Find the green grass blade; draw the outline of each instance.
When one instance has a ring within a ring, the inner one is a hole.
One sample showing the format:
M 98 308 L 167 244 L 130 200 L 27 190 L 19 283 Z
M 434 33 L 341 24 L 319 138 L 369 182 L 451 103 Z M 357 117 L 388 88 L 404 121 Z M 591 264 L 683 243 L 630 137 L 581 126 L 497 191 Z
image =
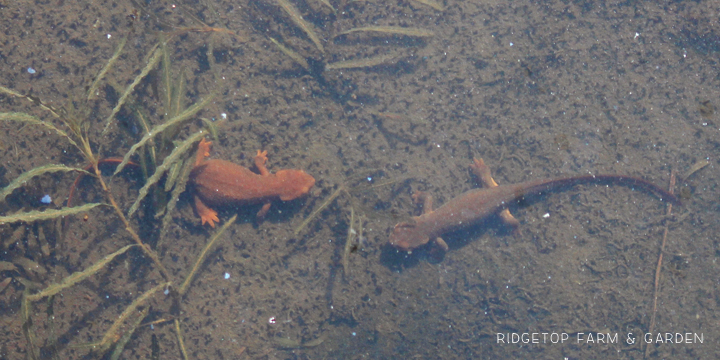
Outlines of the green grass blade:
M 123 94 L 118 101 L 118 103 L 113 109 L 111 113 L 106 120 L 104 129 L 102 133 L 103 135 L 106 134 L 110 124 L 111 124 L 113 119 L 122 106 L 123 106 L 134 89 L 148 74 L 159 62 L 161 58 L 162 52 L 160 49 L 156 48 L 153 55 L 148 62 L 145 68 L 141 72 L 127 88 Z
M 120 55 L 127 41 L 129 33 L 128 32 L 121 40 L 115 52 L 98 74 L 89 89 L 87 99 L 91 100 L 97 96 L 96 92 L 100 82 L 105 76 L 112 66 L 116 62 Z
M 278 47 L 280 51 L 287 55 L 297 63 L 307 70 L 310 70 L 310 67 L 306 59 L 291 49 L 285 46 L 275 39 L 271 37 L 268 38 Z
M 64 137 L 73 145 L 79 149 L 81 149 L 77 144 L 67 133 L 60 129 L 56 127 L 51 123 L 41 120 L 35 117 L 28 114 L 22 113 L 0 113 L 0 121 L 16 121 L 25 123 L 33 125 L 40 125 L 45 127 L 51 130 Z
M 205 135 L 205 131 L 201 131 L 192 135 L 182 143 L 178 144 L 172 152 L 166 157 L 161 165 L 157 167 L 154 174 L 149 178 L 147 180 L 145 184 L 139 191 L 138 199 L 135 202 L 131 207 L 127 215 L 131 217 L 138 208 L 141 201 L 145 198 L 149 191 L 149 188 L 160 180 L 165 171 L 167 171 L 175 162 L 179 161 L 186 152 L 192 149 L 195 143 L 199 141 Z
M 158 242 L 157 243 L 157 248 L 160 248 L 167 232 L 167 228 L 172 220 L 172 216 L 180 196 L 185 190 L 191 172 L 194 167 L 194 160 L 192 156 L 186 160 L 176 181 L 175 187 L 172 190 L 170 199 L 167 204 L 165 214 L 163 217 L 161 230 Z
M 179 319 L 176 318 L 174 319 L 175 329 L 178 341 L 178 344 L 180 348 L 183 360 L 188 360 L 188 357 L 183 338 Z
M 150 158 L 152 168 L 156 167 L 157 161 L 157 152 L 156 147 L 153 140 L 149 140 L 147 148 L 146 146 L 145 149 L 147 151 Z M 138 109 L 136 109 L 136 115 L 141 124 L 143 129 L 146 133 L 150 131 L 150 127 L 145 115 Z M 143 156 L 140 157 L 141 162 L 141 166 L 144 178 L 147 178 L 147 169 L 146 158 Z
M 27 301 L 37 301 L 45 297 L 54 295 L 67 288 L 70 287 L 96 273 L 116 257 L 121 254 L 122 254 L 132 247 L 137 246 L 133 244 L 134 245 L 128 245 L 120 249 L 113 253 L 106 256 L 96 263 L 94 264 L 84 271 L 76 272 L 65 278 L 59 283 L 51 285 L 41 291 L 41 292 L 27 296 Z
M 209 103 L 214 96 L 212 93 L 211 95 L 187 109 L 182 113 L 162 124 L 155 127 L 144 135 L 140 141 L 132 146 L 116 169 L 114 175 L 118 174 L 125 166 L 129 162 L 130 158 L 137 150 L 139 148 L 169 127 L 180 123 L 192 117 L 193 116 Z
M 331 63 L 326 64 L 325 69 L 326 70 L 349 69 L 354 68 L 373 67 L 384 63 L 396 57 L 397 55 L 387 54 L 366 58 L 356 59 Z
M 183 296 L 187 290 L 197 270 L 204 260 L 207 254 L 213 247 L 216 242 L 227 229 L 237 218 L 237 214 L 230 219 L 219 229 L 216 232 L 207 244 L 198 257 L 193 268 L 179 289 L 178 292 L 180 296 Z
M 331 195 L 316 209 L 312 213 L 294 230 L 294 234 L 297 235 L 322 211 L 333 201 L 344 191 L 346 191 L 345 186 L 341 186 Z
M 32 305 L 29 299 L 30 295 L 29 292 L 29 288 L 26 287 L 23 293 L 21 300 L 21 306 L 20 311 L 22 322 L 22 331 L 28 343 L 29 357 L 31 359 L 36 360 L 39 358 L 39 354 L 38 349 L 35 345 L 36 341 L 36 337 L 34 332 L 32 329 L 32 321 L 31 316 L 32 312 Z
M 413 0 L 416 2 L 424 5 L 429 6 L 436 10 L 440 11 L 444 11 L 444 6 L 438 2 L 437 2 L 433 0 Z
M 287 0 L 276 0 L 279 5 L 283 8 L 290 17 L 295 24 L 302 29 L 321 52 L 324 53 L 324 49 L 321 41 L 317 36 L 313 25 L 305 21 L 296 8 Z
M 5 93 L 12 96 L 19 97 L 25 97 L 25 96 L 19 93 L 5 87 L 1 86 L 0 87 L 0 92 Z
M 61 165 L 50 164 L 33 169 L 22 174 L 8 185 L 0 191 L 0 201 L 4 201 L 6 197 L 16 189 L 24 185 L 28 181 L 34 177 L 47 173 L 63 171 L 65 172 L 72 171 L 81 172 L 92 176 L 92 174 L 82 169 L 69 167 Z
M 0 272 L 3 271 L 13 271 L 17 270 L 17 269 L 16 265 L 10 262 L 4 261 L 0 261 Z M 1 292 L 1 288 L 0 290 Z
M 184 76 L 184 69 L 181 69 L 179 74 L 177 77 L 177 82 L 172 90 L 172 95 L 171 99 L 169 112 L 171 117 L 176 115 L 181 112 L 183 106 L 183 102 L 184 96 L 186 89 L 186 80 Z
M 211 137 L 214 141 L 219 142 L 219 138 L 216 124 L 222 124 L 226 120 L 222 120 L 215 122 L 209 119 L 205 118 L 201 118 L 204 124 L 204 128 L 209 132 Z
M 320 2 L 330 8 L 333 12 L 333 13 L 337 13 L 337 11 L 332 5 L 329 1 L 330 0 L 319 0 Z
M 148 314 L 150 310 L 150 307 L 145 307 L 140 313 L 140 314 L 130 327 L 123 335 L 118 342 L 109 360 L 118 360 L 124 349 L 127 343 L 131 338 L 135 331 L 137 329 Z
M 67 207 L 59 209 L 50 209 L 43 211 L 33 211 L 21 213 L 18 213 L 6 216 L 0 216 L 0 225 L 22 221 L 28 223 L 32 222 L 57 218 L 59 217 L 73 215 L 79 213 L 88 211 L 96 207 L 105 204 L 97 203 L 90 203 L 81 206 L 71 207 Z
M 388 34 L 411 36 L 422 37 L 431 37 L 435 34 L 431 31 L 419 28 L 402 27 L 392 26 L 372 26 L 370 27 L 355 28 L 345 31 L 341 32 L 336 36 L 344 35 L 357 32 L 376 32 Z
M 170 110 L 172 101 L 172 79 L 171 70 L 172 68 L 171 63 L 170 56 L 164 36 L 161 35 L 160 41 L 162 42 L 161 50 L 162 52 L 162 71 L 163 95 L 163 99 L 165 110 L 171 118 L 175 114 L 170 114 Z
M 173 85 L 169 108 L 166 108 L 166 112 L 165 119 L 171 119 L 182 112 L 184 107 L 184 103 L 186 88 L 185 90 L 186 83 L 184 73 L 184 68 L 181 68 L 177 77 L 177 82 Z M 164 148 L 175 140 L 181 129 L 183 123 L 182 121 L 177 123 L 178 124 L 167 128 L 163 133 L 162 147 Z
M 354 209 L 352 206 L 350 207 L 351 211 L 350 220 L 347 233 L 346 243 L 344 249 L 342 260 L 343 267 L 344 271 L 344 275 L 347 279 L 349 276 L 349 255 L 352 249 L 353 241 L 356 235 L 355 224 L 355 218 Z
M 166 288 L 172 283 L 166 282 L 158 285 L 149 290 L 133 301 L 114 322 L 105 334 L 99 345 L 99 353 L 105 353 L 119 338 L 118 333 L 122 324 L 130 315 L 134 314 L 138 306 L 140 305 L 156 292 L 161 289 Z
M 170 192 L 172 189 L 183 167 L 183 162 L 182 160 L 175 163 L 171 166 L 165 183 L 164 190 L 166 192 Z

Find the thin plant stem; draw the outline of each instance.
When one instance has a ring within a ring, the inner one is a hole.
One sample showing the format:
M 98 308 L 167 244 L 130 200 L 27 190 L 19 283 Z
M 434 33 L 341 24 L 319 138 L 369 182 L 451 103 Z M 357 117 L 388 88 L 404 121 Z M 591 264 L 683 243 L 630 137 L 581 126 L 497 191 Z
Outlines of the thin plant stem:
M 139 236 L 132 227 L 114 198 L 109 188 L 105 182 L 99 169 L 98 162 L 90 152 L 89 156 L 91 160 L 93 169 L 100 183 L 103 190 L 106 194 L 110 203 L 115 210 L 117 215 L 123 223 L 126 231 L 130 234 L 132 238 L 141 248 L 146 255 L 152 259 L 152 260 L 158 268 L 165 281 L 170 281 L 171 279 L 170 275 L 166 268 L 162 264 L 156 253 L 146 244 L 141 240 Z
M 667 240 L 668 230 L 668 223 L 666 222 L 664 227 L 662 243 L 660 248 L 658 261 L 655 274 L 653 304 L 653 308 L 651 320 L 648 331 L 648 333 L 652 333 L 656 323 L 657 305 L 660 283 L 661 271 L 663 259 L 663 253 L 664 255 Z M 673 170 L 670 177 L 669 193 L 673 195 L 676 181 L 676 172 Z M 651 348 L 650 344 L 646 344 L 644 354 L 644 358 L 648 358 L 649 353 Z M 669 218 L 672 213 L 672 202 L 667 207 L 666 214 Z

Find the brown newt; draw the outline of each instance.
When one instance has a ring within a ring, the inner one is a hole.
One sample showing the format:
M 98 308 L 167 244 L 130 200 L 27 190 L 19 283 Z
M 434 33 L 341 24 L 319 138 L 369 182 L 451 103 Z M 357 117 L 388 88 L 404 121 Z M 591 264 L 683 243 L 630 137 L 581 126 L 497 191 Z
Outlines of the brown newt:
M 652 183 L 639 178 L 622 175 L 585 175 L 530 181 L 512 185 L 498 185 L 492 177 L 491 172 L 482 159 L 475 159 L 471 168 L 484 187 L 480 189 L 471 190 L 451 200 L 436 210 L 432 210 L 432 197 L 427 194 L 420 192 L 413 195 L 414 201 L 423 203 L 423 214 L 415 217 L 410 221 L 398 223 L 391 232 L 389 243 L 400 250 L 410 251 L 424 245 L 432 240 L 445 251 L 449 248 L 440 236 L 444 233 L 473 225 L 498 212 L 502 221 L 515 228 L 520 224 L 510 213 L 506 206 L 529 195 L 534 195 L 546 191 L 577 184 L 598 183 L 641 187 L 659 196 L 661 200 L 679 204 L 680 202 L 676 196 Z
M 280 170 L 273 174 L 269 172 L 265 165 L 267 158 L 267 151 L 258 151 L 254 163 L 260 174 L 255 173 L 247 168 L 228 161 L 215 159 L 207 160 L 211 143 L 203 139 L 198 146 L 194 167 L 190 175 L 190 181 L 195 190 L 195 209 L 201 219 L 203 225 L 207 222 L 212 227 L 219 221 L 216 211 L 207 205 L 248 204 L 260 203 L 264 204 L 256 216 L 261 219 L 267 214 L 273 200 L 289 201 L 307 194 L 316 182 L 313 177 L 302 170 Z

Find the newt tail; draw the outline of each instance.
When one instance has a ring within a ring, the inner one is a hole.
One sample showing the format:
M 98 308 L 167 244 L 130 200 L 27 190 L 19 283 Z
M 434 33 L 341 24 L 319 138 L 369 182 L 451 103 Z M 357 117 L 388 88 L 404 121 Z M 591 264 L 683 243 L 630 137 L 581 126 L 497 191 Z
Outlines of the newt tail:
M 638 187 L 648 191 L 657 196 L 660 200 L 672 203 L 676 205 L 681 205 L 681 202 L 677 196 L 647 180 L 631 176 L 623 175 L 606 174 L 602 175 L 582 175 L 562 178 L 558 178 L 530 181 L 510 186 L 518 187 L 519 192 L 514 200 L 519 200 L 524 196 L 535 195 L 540 194 L 546 191 L 555 190 L 565 187 L 570 187 L 575 185 L 590 184 L 597 184 L 616 185 L 630 187 Z

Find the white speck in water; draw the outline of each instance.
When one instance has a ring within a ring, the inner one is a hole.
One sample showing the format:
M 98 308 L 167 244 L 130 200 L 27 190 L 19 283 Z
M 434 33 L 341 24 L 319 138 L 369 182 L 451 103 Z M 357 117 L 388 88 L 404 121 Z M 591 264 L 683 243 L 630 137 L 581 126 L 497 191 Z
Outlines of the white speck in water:
M 352 336 L 356 336 L 356 332 L 352 332 Z
M 545 213 L 543 216 L 543 218 L 549 218 L 550 216 L 550 214 L 549 213 Z
M 166 297 L 169 293 L 169 289 L 166 288 L 164 291 L 164 295 L 166 295 Z
M 31 74 L 35 74 L 36 72 L 36 70 L 34 68 L 30 67 L 28 67 L 27 70 L 28 73 Z
M 225 280 L 226 279 L 229 279 L 230 278 L 230 274 L 226 272 L 224 275 Z
M 227 115 L 226 113 L 222 113 L 220 114 L 222 119 L 224 120 L 227 119 Z
M 40 201 L 44 204 L 49 204 L 53 201 L 52 200 L 50 196 L 51 195 L 44 195 Z

